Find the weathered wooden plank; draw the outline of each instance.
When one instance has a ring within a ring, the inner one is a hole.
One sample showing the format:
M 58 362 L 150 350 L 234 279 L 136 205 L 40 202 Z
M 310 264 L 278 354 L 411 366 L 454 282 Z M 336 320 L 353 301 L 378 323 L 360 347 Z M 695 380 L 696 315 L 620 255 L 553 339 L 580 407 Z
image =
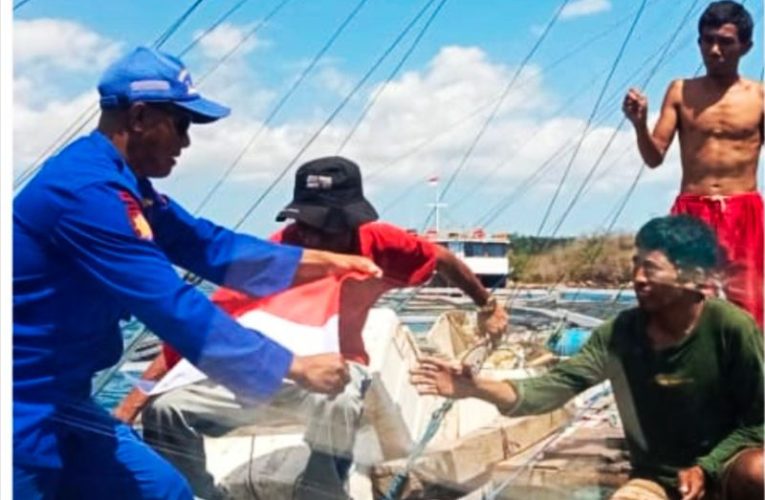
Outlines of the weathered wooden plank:
M 479 482 L 487 478 L 495 464 L 534 445 L 559 429 L 572 419 L 574 413 L 568 408 L 563 408 L 547 414 L 518 418 L 499 417 L 492 425 L 482 428 L 456 440 L 448 445 L 430 449 L 419 459 L 409 475 L 403 498 L 420 498 L 429 489 L 436 487 L 465 492 L 477 487 Z M 403 470 L 407 461 L 402 459 L 383 463 L 373 468 L 370 473 L 376 498 L 380 497 L 388 488 L 395 475 Z

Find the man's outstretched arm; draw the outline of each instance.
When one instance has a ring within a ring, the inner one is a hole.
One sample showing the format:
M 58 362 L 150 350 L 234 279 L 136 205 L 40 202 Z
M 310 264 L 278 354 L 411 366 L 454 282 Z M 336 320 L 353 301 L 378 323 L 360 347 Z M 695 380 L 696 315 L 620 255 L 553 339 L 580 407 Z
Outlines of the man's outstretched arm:
M 608 355 L 605 340 L 608 326 L 595 331 L 580 353 L 560 363 L 544 375 L 528 379 L 500 381 L 491 380 L 472 375 L 469 367 L 431 357 L 424 357 L 418 361 L 418 365 L 410 371 L 410 381 L 421 394 L 437 395 L 456 399 L 472 397 L 482 399 L 495 405 L 502 414 L 518 416 L 547 413 L 560 407 L 577 394 L 606 379 L 605 366 Z
M 436 268 L 450 283 L 459 288 L 469 296 L 479 308 L 479 330 L 483 333 L 487 333 L 492 337 L 500 337 L 507 327 L 508 319 L 504 304 L 498 302 L 483 285 L 474 273 L 458 258 L 448 250 L 436 244 Z
M 473 398 L 481 399 L 495 405 L 501 410 L 509 410 L 516 404 L 518 399 L 517 394 L 511 383 L 504 381 L 497 381 L 473 375 L 469 367 L 456 362 L 450 362 L 434 357 L 424 357 L 419 360 L 419 364 L 410 371 L 410 381 L 422 395 L 436 395 L 454 399 Z

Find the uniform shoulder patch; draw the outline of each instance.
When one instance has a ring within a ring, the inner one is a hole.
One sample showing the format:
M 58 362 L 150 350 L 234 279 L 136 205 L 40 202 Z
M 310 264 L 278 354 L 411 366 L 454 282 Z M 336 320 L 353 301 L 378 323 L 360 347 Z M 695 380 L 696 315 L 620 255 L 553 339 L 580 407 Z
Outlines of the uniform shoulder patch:
M 128 218 L 134 232 L 139 238 L 150 241 L 153 240 L 153 232 L 151 227 L 144 215 L 140 204 L 133 195 L 125 191 L 120 191 L 119 194 L 121 199 L 125 204 Z

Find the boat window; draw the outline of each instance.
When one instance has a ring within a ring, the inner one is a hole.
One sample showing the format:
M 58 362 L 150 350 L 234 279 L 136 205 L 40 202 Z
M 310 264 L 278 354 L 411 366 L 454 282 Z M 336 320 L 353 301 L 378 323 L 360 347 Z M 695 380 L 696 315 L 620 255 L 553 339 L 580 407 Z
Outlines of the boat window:
M 453 253 L 458 254 L 462 254 L 464 251 L 464 243 L 460 241 L 439 241 L 438 244 L 446 248 Z
M 465 245 L 465 257 L 505 257 L 509 248 L 506 243 L 498 242 L 467 242 Z

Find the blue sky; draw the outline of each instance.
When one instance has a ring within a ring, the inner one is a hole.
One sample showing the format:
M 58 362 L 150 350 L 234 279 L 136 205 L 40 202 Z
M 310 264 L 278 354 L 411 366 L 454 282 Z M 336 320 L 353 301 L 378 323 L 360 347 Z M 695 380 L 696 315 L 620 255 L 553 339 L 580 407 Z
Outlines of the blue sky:
M 263 128 L 263 119 L 359 0 L 292 0 L 208 78 L 199 79 L 281 0 L 250 0 L 184 57 L 202 92 L 233 106 L 232 117 L 213 125 L 192 128 L 192 142 L 172 176 L 157 185 L 192 210 L 259 130 L 258 139 L 201 214 L 232 226 L 280 172 L 426 1 L 368 0 L 274 121 Z M 445 181 L 457 167 L 504 88 L 560 4 L 556 1 L 448 0 L 400 72 L 385 90 L 342 153 L 358 161 L 366 175 L 368 196 L 389 221 L 408 227 L 422 227 L 435 191 L 425 180 L 435 174 Z M 526 67 L 445 197 L 444 221 L 453 228 L 470 228 L 483 219 L 561 146 L 576 143 L 640 3 L 633 0 L 570 0 L 563 14 Z M 151 43 L 189 7 L 193 2 L 30 0 L 14 13 L 14 165 L 16 175 L 33 164 L 71 122 L 96 100 L 95 85 L 105 64 L 134 45 Z M 613 77 L 591 131 L 584 142 L 550 217 L 555 223 L 620 121 L 619 101 L 627 87 L 644 81 L 653 64 L 645 60 L 667 42 L 693 1 L 649 0 Z M 594 233 L 625 192 L 640 165 L 629 127 L 622 127 L 593 182 L 561 225 L 560 234 Z M 557 159 L 540 179 L 522 188 L 509 207 L 489 222 L 488 230 L 535 233 L 572 153 Z M 298 162 L 336 152 L 346 133 L 407 48 L 438 0 Z M 666 212 L 679 183 L 676 143 L 664 166 L 646 173 L 616 227 L 632 231 L 649 217 Z M 656 110 L 670 79 L 692 75 L 700 63 L 695 43 L 697 14 L 707 4 L 701 0 L 646 89 L 652 111 Z M 176 53 L 239 1 L 232 0 L 203 1 L 163 48 Z M 275 229 L 274 213 L 291 198 L 291 171 L 242 226 L 260 235 Z M 757 79 L 762 69 L 762 0 L 746 1 L 756 20 L 755 47 L 742 63 L 743 75 Z M 564 61 L 560 57 L 587 43 Z

